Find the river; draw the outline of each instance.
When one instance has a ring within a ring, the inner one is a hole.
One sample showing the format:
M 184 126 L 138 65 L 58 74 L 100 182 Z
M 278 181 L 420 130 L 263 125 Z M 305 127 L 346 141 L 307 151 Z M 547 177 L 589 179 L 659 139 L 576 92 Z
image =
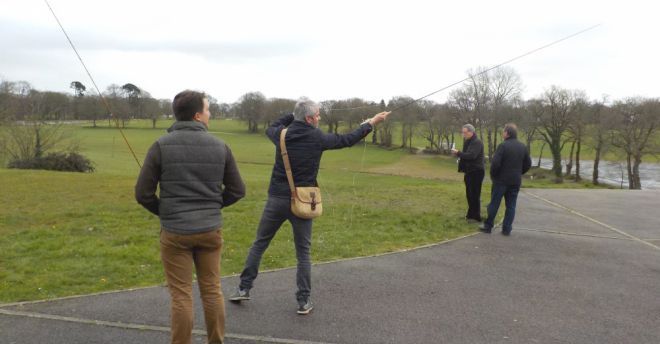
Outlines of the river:
M 599 166 L 599 181 L 603 183 L 620 187 L 623 182 L 623 188 L 628 188 L 628 181 L 625 161 L 619 162 L 601 160 Z M 660 189 L 660 163 L 642 163 L 640 166 L 640 178 L 643 189 Z M 580 163 L 581 166 L 580 175 L 583 179 L 591 180 L 593 171 L 593 160 L 581 160 Z M 541 163 L 541 167 L 547 169 L 552 169 L 552 159 L 542 158 Z M 562 161 L 562 171 L 565 172 L 566 160 Z M 533 159 L 533 163 L 536 167 L 537 159 Z M 572 172 L 575 173 L 575 165 Z

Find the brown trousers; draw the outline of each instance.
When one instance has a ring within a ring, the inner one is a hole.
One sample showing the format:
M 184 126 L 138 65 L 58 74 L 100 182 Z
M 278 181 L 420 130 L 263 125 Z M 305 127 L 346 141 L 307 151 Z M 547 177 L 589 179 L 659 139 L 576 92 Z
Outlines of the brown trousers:
M 204 311 L 208 342 L 214 344 L 223 342 L 225 331 L 225 306 L 220 281 L 220 259 L 223 240 L 221 230 L 217 230 L 191 235 L 179 235 L 161 229 L 160 241 L 161 247 L 161 257 L 171 298 L 171 344 L 192 344 L 193 317 L 192 276 L 194 263 Z

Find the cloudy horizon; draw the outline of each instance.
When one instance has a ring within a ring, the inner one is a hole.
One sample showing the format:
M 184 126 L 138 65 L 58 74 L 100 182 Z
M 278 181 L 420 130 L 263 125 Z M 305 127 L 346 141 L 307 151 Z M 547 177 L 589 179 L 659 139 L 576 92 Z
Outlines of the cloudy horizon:
M 653 63 L 660 60 L 660 50 L 656 43 L 660 25 L 654 19 L 657 5 L 641 1 L 626 3 L 586 1 L 579 2 L 561 1 L 551 3 L 469 1 L 458 4 L 430 4 L 418 0 L 395 3 L 342 1 L 318 4 L 299 1 L 266 2 L 248 1 L 239 3 L 194 1 L 184 3 L 171 1 L 111 2 L 49 0 L 101 89 L 111 84 L 133 83 L 158 98 L 168 98 L 185 88 L 204 90 L 222 102 L 235 102 L 244 92 L 259 91 L 268 97 L 295 98 L 306 96 L 316 100 L 356 97 L 376 101 L 402 95 L 418 97 L 464 78 L 467 70 L 491 66 L 595 24 L 603 24 L 597 28 L 510 64 L 520 75 L 524 86 L 523 97 L 536 97 L 552 85 L 583 90 L 594 100 L 608 94 L 612 100 L 635 96 L 660 97 L 654 84 L 660 73 Z M 90 89 L 92 85 L 44 2 L 8 0 L 0 14 L 0 40 L 4 45 L 0 58 L 0 78 L 12 81 L 26 80 L 36 89 L 69 92 L 70 81 L 78 80 Z M 430 97 L 436 101 L 445 101 L 449 90 Z

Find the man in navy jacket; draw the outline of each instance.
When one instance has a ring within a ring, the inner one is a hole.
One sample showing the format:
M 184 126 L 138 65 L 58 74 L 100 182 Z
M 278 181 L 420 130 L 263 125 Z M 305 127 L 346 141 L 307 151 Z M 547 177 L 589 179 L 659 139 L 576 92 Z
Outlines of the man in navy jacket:
M 386 119 L 389 112 L 381 112 L 363 123 L 356 129 L 348 134 L 342 135 L 322 132 L 318 127 L 320 119 L 320 110 L 317 104 L 306 98 L 301 98 L 295 106 L 293 114 L 286 115 L 277 120 L 267 129 L 266 134 L 276 147 L 275 162 L 272 172 L 267 201 L 257 231 L 256 239 L 250 249 L 243 272 L 240 277 L 241 281 L 235 293 L 230 296 L 230 301 L 237 302 L 250 299 L 249 292 L 257 275 L 260 262 L 263 254 L 284 221 L 288 220 L 292 224 L 297 258 L 297 291 L 296 296 L 299 306 L 297 314 L 308 314 L 313 308 L 310 298 L 311 286 L 311 260 L 310 256 L 312 220 L 297 217 L 291 212 L 290 205 L 291 194 L 279 145 L 281 131 L 288 127 L 285 141 L 294 181 L 296 187 L 317 186 L 317 176 L 323 151 L 353 146 L 371 132 L 376 124 Z
M 488 217 L 484 223 L 478 228 L 483 232 L 490 233 L 494 225 L 494 221 L 500 205 L 503 196 L 505 199 L 506 209 L 502 226 L 502 234 L 506 235 L 510 235 L 515 215 L 517 196 L 521 186 L 522 176 L 531 168 L 531 159 L 526 146 L 517 140 L 517 128 L 515 124 L 511 123 L 505 125 L 502 135 L 504 140 L 497 148 L 491 161 L 490 175 L 492 180 L 491 202 L 488 206 Z

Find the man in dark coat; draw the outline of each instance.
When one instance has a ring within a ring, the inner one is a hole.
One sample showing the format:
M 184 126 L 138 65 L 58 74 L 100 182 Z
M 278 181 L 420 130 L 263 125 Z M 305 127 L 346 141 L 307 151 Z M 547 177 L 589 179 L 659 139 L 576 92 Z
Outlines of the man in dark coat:
M 510 123 L 505 125 L 502 135 L 504 140 L 497 148 L 491 161 L 490 175 L 492 180 L 491 202 L 488 206 L 488 217 L 484 223 L 478 228 L 483 232 L 490 233 L 494 225 L 494 221 L 500 205 L 502 197 L 505 199 L 506 209 L 502 226 L 502 234 L 506 235 L 510 235 L 515 215 L 517 196 L 521 186 L 522 176 L 531 168 L 531 159 L 526 146 L 517 140 L 517 128 L 515 124 Z
M 275 162 L 272 172 L 267 201 L 257 230 L 256 237 L 248 254 L 243 271 L 240 276 L 240 285 L 228 300 L 238 302 L 251 299 L 249 293 L 257 276 L 262 255 L 285 220 L 291 222 L 298 264 L 296 277 L 298 290 L 296 296 L 299 306 L 297 313 L 302 315 L 309 314 L 313 307 L 310 296 L 311 292 L 311 262 L 310 251 L 313 220 L 300 218 L 291 213 L 291 193 L 280 148 L 280 134 L 284 128 L 288 128 L 285 137 L 285 141 L 294 181 L 296 187 L 317 186 L 317 176 L 323 151 L 353 146 L 371 132 L 376 124 L 385 120 L 389 112 L 382 112 L 361 124 L 357 129 L 344 135 L 325 133 L 318 129 L 320 118 L 320 106 L 307 98 L 301 98 L 295 106 L 293 114 L 286 115 L 278 119 L 267 129 L 266 134 L 275 146 Z
M 452 153 L 459 158 L 458 171 L 464 173 L 464 181 L 466 189 L 466 195 L 468 206 L 468 210 L 465 218 L 469 221 L 482 222 L 480 210 L 480 199 L 482 184 L 484 177 L 484 150 L 482 141 L 477 137 L 474 126 L 470 124 L 467 124 L 462 127 L 462 133 L 464 140 L 462 152 L 452 148 Z

